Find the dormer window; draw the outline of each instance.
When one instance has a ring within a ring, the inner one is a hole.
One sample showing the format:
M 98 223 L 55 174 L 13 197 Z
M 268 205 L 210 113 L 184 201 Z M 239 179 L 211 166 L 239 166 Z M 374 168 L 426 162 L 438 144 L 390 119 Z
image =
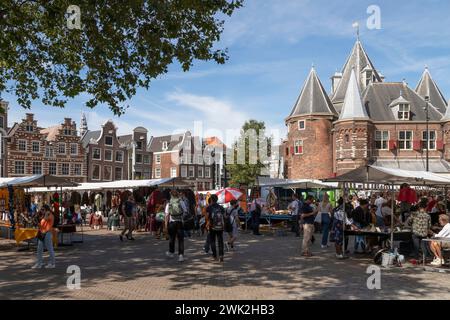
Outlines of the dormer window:
M 299 130 L 305 130 L 305 120 L 302 120 L 298 121 L 298 126 Z
M 398 115 L 398 120 L 410 120 L 410 115 L 411 113 L 410 109 L 410 105 L 408 104 L 399 104 Z
M 167 141 L 163 141 L 162 144 L 162 148 L 164 151 L 168 149 L 168 142 Z
M 366 86 L 368 86 L 373 80 L 373 74 L 372 70 L 367 70 L 366 73 Z

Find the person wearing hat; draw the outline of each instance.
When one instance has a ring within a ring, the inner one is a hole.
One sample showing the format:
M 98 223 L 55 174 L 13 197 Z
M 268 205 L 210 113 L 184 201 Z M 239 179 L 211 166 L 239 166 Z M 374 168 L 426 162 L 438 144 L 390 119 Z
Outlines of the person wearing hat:
M 54 216 L 49 206 L 44 204 L 43 208 L 44 212 L 44 216 L 39 224 L 38 238 L 37 259 L 37 263 L 31 268 L 36 269 L 43 267 L 43 257 L 44 245 L 49 253 L 49 261 L 45 268 L 55 268 L 55 257 L 52 240 L 52 230 L 54 222 Z

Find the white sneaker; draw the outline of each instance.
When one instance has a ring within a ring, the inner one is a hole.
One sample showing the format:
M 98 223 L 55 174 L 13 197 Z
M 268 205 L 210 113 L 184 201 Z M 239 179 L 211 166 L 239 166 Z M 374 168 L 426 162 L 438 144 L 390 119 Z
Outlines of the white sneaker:
M 324 245 L 321 245 L 321 249 L 325 249 L 329 246 Z
M 342 254 L 336 254 L 336 258 L 339 259 L 343 259 L 344 258 Z
M 43 265 L 38 263 L 37 263 L 30 268 L 35 269 L 39 269 L 43 267 Z
M 50 263 L 46 265 L 45 268 L 47 269 L 51 269 L 55 268 L 55 264 L 50 264 Z
M 172 253 L 168 251 L 167 253 L 166 251 L 166 256 L 170 258 L 173 258 L 174 257 L 174 253 Z
M 184 262 L 184 256 L 180 254 L 178 260 L 180 262 Z
M 430 263 L 430 264 L 434 266 L 441 266 L 442 264 L 441 258 L 440 260 L 439 258 L 434 260 Z

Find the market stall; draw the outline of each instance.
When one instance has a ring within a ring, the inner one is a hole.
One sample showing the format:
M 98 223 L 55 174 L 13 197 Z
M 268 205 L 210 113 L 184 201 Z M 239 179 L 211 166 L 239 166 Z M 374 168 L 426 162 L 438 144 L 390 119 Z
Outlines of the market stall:
M 337 182 L 344 192 L 344 198 L 347 197 L 349 186 L 355 187 L 355 183 L 360 188 L 373 188 L 374 185 L 381 186 L 387 186 L 390 191 L 394 194 L 397 186 L 406 183 L 412 186 L 425 186 L 445 188 L 450 184 L 450 179 L 438 175 L 430 172 L 402 170 L 400 169 L 392 169 L 368 165 L 356 169 L 334 178 L 326 179 L 325 182 Z M 390 238 L 390 250 L 394 251 L 394 240 L 400 236 L 394 227 L 394 210 L 391 215 L 391 224 L 388 233 L 379 231 L 370 235 L 380 236 L 382 237 L 388 234 Z M 343 233 L 349 235 L 362 235 L 361 231 L 349 231 L 344 228 Z M 347 201 L 344 201 L 344 222 L 347 218 L 345 206 Z M 391 198 L 393 210 L 395 207 L 395 197 Z M 345 246 L 345 235 L 344 237 L 344 248 Z

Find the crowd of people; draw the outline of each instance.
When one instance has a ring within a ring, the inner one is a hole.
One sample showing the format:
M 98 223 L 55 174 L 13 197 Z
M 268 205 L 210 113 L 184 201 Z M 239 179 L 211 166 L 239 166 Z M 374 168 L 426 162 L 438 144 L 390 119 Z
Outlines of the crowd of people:
M 391 232 L 392 220 L 394 228 L 401 230 L 411 230 L 411 249 L 409 253 L 413 263 L 417 263 L 423 253 L 434 258 L 430 263 L 435 266 L 441 266 L 446 263 L 443 254 L 443 249 L 450 249 L 450 231 L 449 217 L 443 196 L 439 195 L 425 194 L 417 196 L 414 190 L 403 184 L 397 197 L 393 200 L 391 192 L 375 192 L 369 196 L 359 197 L 355 195 L 350 196 L 345 200 L 341 197 L 334 208 L 330 202 L 326 192 L 320 201 L 309 195 L 304 199 L 294 193 L 289 208 L 294 221 L 292 230 L 298 237 L 303 229 L 302 256 L 311 257 L 311 245 L 314 241 L 314 232 L 321 233 L 321 249 L 327 248 L 330 242 L 334 242 L 337 259 L 344 259 L 344 252 L 348 253 L 349 237 L 344 235 L 346 230 L 373 232 L 373 236 L 355 235 L 354 246 L 354 253 L 372 253 L 382 248 L 382 237 L 378 237 L 376 233 L 384 233 Z M 432 241 L 422 241 L 427 238 L 436 238 Z

